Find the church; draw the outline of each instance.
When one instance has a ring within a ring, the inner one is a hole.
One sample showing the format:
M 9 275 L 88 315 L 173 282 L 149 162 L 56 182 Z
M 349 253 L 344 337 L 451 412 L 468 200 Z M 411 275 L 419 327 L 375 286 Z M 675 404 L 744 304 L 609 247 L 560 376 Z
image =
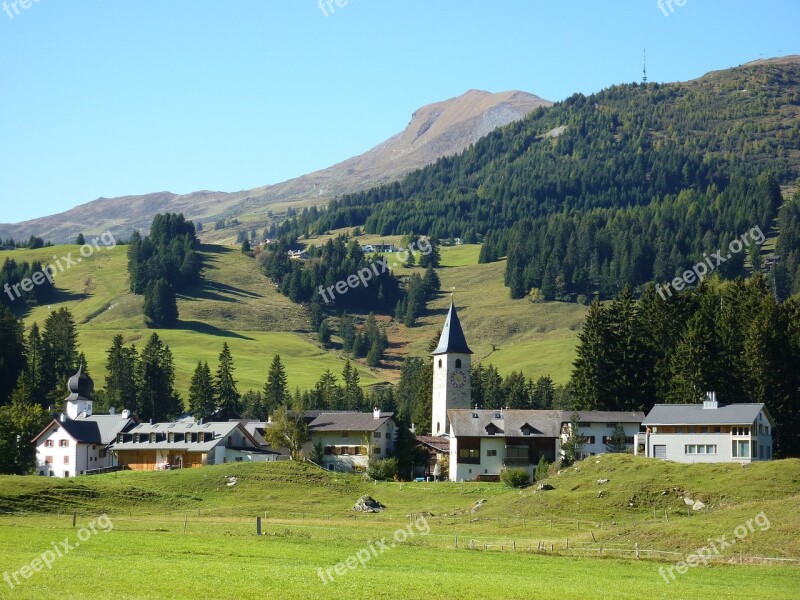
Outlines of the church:
M 418 441 L 442 462 L 441 458 L 447 454 L 446 469 L 438 465 L 432 470 L 453 481 L 497 481 L 504 468 L 524 468 L 532 475 L 541 458 L 551 463 L 561 458 L 561 445 L 570 435 L 572 410 L 484 409 L 472 407 L 470 371 L 472 355 L 454 304 L 452 301 L 438 344 L 433 353 L 433 378 L 431 436 L 417 436 Z M 638 433 L 645 414 L 639 412 L 592 411 L 578 411 L 580 432 L 585 442 L 583 451 L 585 456 L 606 452 L 606 446 L 617 424 L 621 422 L 632 450 L 634 436 Z

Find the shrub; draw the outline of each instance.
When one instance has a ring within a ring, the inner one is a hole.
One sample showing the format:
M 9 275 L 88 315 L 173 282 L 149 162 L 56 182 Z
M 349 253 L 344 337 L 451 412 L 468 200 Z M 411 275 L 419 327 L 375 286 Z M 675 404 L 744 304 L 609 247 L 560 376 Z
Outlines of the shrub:
M 380 480 L 391 480 L 394 476 L 397 470 L 397 461 L 393 457 L 388 459 L 370 460 L 367 470 L 367 474 L 373 479 Z
M 534 479 L 536 481 L 544 480 L 548 477 L 549 465 L 547 461 L 544 456 L 541 456 L 535 472 Z
M 523 468 L 511 468 L 509 469 L 505 469 L 501 471 L 500 478 L 505 485 L 515 488 L 521 488 L 529 485 L 530 479 L 527 470 Z

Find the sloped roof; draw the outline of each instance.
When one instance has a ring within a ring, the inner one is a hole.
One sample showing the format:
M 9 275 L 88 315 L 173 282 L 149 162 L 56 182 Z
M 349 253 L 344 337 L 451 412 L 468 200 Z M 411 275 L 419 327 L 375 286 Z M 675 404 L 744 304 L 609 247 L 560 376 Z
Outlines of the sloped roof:
M 555 438 L 560 436 L 561 427 L 564 411 L 556 410 L 531 410 L 509 409 L 500 410 L 478 409 L 452 409 L 447 411 L 455 437 L 484 437 L 488 435 L 487 428 L 491 423 L 496 429 L 495 437 L 523 437 L 522 427 L 527 424 L 532 428 L 531 435 L 526 437 L 544 437 Z
M 431 354 L 436 355 L 450 353 L 473 354 L 467 344 L 463 330 L 454 305 L 452 301 L 447 316 L 437 347 Z
M 647 426 L 658 425 L 751 425 L 757 418 L 759 414 L 763 409 L 771 424 L 772 420 L 763 403 L 742 403 L 723 406 L 716 408 L 704 408 L 702 404 L 656 404 L 646 417 L 642 424 Z
M 381 427 L 386 421 L 393 418 L 394 413 L 388 412 L 381 414 L 381 417 L 375 418 L 372 412 L 323 412 L 308 425 L 310 433 L 326 431 L 374 431 Z
M 450 448 L 450 438 L 442 436 L 429 436 L 421 435 L 416 437 L 416 441 L 420 444 L 424 445 L 440 453 L 448 453 Z
M 257 443 L 241 425 L 238 421 L 198 423 L 181 421 L 170 423 L 140 424 L 128 431 L 129 434 L 139 434 L 145 438 L 138 442 L 128 441 L 111 443 L 110 449 L 117 451 L 122 450 L 184 450 L 194 452 L 207 452 L 226 440 L 227 436 L 236 428 L 240 428 L 248 436 L 257 448 Z M 184 440 L 171 442 L 166 439 L 150 442 L 149 437 L 151 433 L 167 434 L 171 432 L 183 434 L 189 433 L 210 432 L 214 435 L 211 440 L 200 442 L 188 442 Z
M 62 427 L 79 443 L 99 444 L 106 445 L 114 441 L 118 433 L 127 429 L 136 422 L 133 418 L 116 415 L 103 415 L 80 416 L 75 419 L 54 419 L 31 441 L 35 442 L 46 432 L 54 427 Z
M 448 415 L 456 437 L 483 437 L 489 435 L 489 430 L 495 428 L 492 437 L 560 437 L 562 423 L 569 422 L 574 411 L 552 410 L 501 409 L 494 410 L 485 409 L 450 409 Z M 577 411 L 581 422 L 586 423 L 598 422 L 611 423 L 642 423 L 645 414 L 641 412 L 607 411 Z M 526 425 L 532 429 L 530 435 L 524 436 L 521 429 Z

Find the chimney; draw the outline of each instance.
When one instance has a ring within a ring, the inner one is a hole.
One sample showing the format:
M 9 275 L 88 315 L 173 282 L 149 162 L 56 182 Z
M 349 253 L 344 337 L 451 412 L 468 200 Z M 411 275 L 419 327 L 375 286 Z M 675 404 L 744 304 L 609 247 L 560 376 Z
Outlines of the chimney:
M 66 422 L 67 418 L 65 414 L 63 412 L 60 416 L 60 420 L 62 423 Z
M 116 413 L 115 407 L 111 406 L 113 407 L 109 407 L 109 415 L 114 416 Z
M 376 406 L 373 410 L 373 418 L 376 419 L 380 419 L 382 416 L 381 410 L 377 407 Z
M 126 409 L 123 409 L 121 414 L 123 418 L 130 418 L 130 410 Z
M 712 391 L 706 393 L 706 397 L 703 403 L 703 409 L 718 409 L 718 403 L 716 399 L 716 393 Z

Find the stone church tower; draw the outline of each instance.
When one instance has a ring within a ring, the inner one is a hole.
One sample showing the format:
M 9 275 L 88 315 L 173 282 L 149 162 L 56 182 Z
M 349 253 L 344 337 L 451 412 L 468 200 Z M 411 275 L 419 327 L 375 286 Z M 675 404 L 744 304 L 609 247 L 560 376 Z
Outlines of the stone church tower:
M 452 301 L 438 345 L 433 352 L 433 388 L 431 436 L 449 435 L 449 421 L 447 415 L 447 409 L 466 409 L 471 407 L 471 389 L 470 372 L 472 351 L 468 347 L 455 307 Z

